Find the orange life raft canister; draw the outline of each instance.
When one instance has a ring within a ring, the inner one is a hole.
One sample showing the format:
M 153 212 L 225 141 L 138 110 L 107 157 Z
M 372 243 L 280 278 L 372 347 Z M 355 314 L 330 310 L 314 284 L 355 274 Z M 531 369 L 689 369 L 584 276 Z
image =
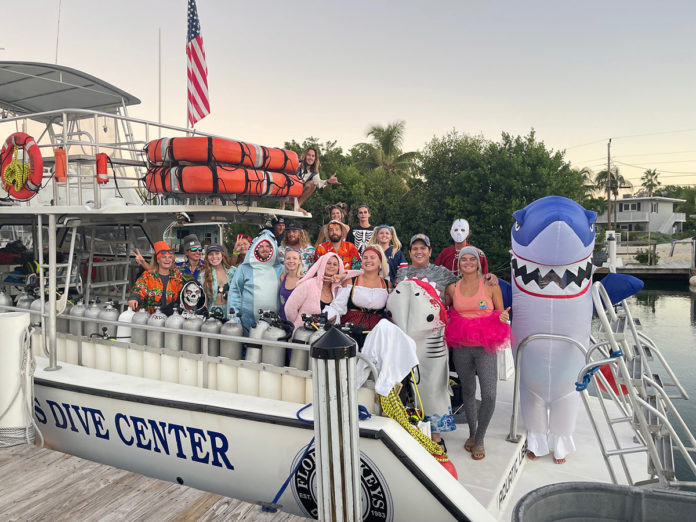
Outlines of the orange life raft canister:
M 150 169 L 145 177 L 145 183 L 148 190 L 155 193 L 204 194 L 230 194 L 263 195 L 281 197 L 299 197 L 303 190 L 303 184 L 295 174 L 290 174 L 240 167 L 216 165 L 194 165 L 186 166 L 165 167 Z
M 207 137 L 181 137 L 179 138 L 162 138 L 149 142 L 146 147 L 148 161 L 155 166 L 165 166 L 190 163 L 205 164 L 215 163 L 219 164 L 238 165 L 263 170 L 271 170 L 295 174 L 300 163 L 297 155 L 294 151 L 278 148 L 271 148 L 228 139 Z
M 33 137 L 23 132 L 15 132 L 8 137 L 0 153 L 0 176 L 4 190 L 13 198 L 19 200 L 28 200 L 36 194 L 41 187 L 43 175 L 43 161 L 40 150 Z M 21 148 L 24 153 L 24 161 L 29 158 L 29 165 L 18 160 L 18 153 Z

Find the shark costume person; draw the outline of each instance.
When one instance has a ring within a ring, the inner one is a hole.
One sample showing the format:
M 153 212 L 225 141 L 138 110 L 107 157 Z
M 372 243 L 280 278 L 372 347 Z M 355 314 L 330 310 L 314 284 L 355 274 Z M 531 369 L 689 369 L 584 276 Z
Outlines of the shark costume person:
M 284 267 L 279 262 L 278 247 L 272 232 L 264 229 L 253 241 L 247 253 L 244 261 L 237 269 L 230 285 L 228 299 L 229 313 L 242 313 L 241 320 L 244 330 L 244 336 L 248 335 L 249 329 L 254 327 L 259 317 L 258 309 L 278 311 L 279 307 L 279 278 Z

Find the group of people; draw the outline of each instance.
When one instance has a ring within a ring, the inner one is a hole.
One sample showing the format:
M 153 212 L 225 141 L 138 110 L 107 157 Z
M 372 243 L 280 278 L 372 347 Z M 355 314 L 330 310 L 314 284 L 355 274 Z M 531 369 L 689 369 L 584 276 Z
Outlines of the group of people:
M 136 261 L 147 270 L 137 279 L 128 302 L 133 309 L 142 308 L 152 313 L 156 307 L 165 310 L 172 305 L 186 280 L 197 280 L 204 291 L 209 312 L 216 309 L 220 318 L 241 321 L 245 335 L 257 324 L 259 310 L 274 310 L 296 330 L 303 325 L 302 315 L 325 313 L 330 322 L 361 325 L 365 328 L 357 340 L 361 345 L 367 333 L 386 316 L 387 298 L 397 284 L 406 279 L 416 279 L 429 284 L 447 308 L 450 315 L 444 336 L 452 352 L 454 367 L 460 378 L 464 408 L 469 427 L 469 437 L 464 448 L 477 460 L 485 457 L 484 438 L 495 407 L 497 376 L 496 352 L 509 341 L 509 309 L 504 309 L 501 292 L 496 276 L 489 273 L 486 258 L 482 251 L 468 243 L 469 225 L 465 219 L 455 220 L 450 231 L 453 244 L 442 251 L 431 264 L 432 249 L 429 237 L 424 233 L 415 234 L 408 243 L 409 266 L 394 227 L 388 225 L 370 226 L 370 208 L 364 204 L 357 208 L 358 226 L 351 228 L 345 222 L 345 207 L 340 204 L 327 208 L 329 220 L 320 234 L 325 240 L 313 245 L 302 224 L 277 218 L 255 238 L 238 234 L 231 257 L 222 245 L 210 244 L 204 249 L 195 234 L 185 237 L 182 246 L 186 259 L 178 265 L 174 263 L 174 253 L 167 242 L 155 242 L 153 260 L 148 264 L 136 250 Z M 433 439 L 445 446 L 440 431 L 454 428 L 454 421 L 433 425 Z M 476 374 L 481 386 L 481 405 L 476 404 Z

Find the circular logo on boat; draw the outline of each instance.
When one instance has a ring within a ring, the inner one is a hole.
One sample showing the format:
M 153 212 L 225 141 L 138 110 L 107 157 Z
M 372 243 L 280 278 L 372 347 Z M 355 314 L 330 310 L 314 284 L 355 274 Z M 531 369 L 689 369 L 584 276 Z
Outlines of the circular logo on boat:
M 386 480 L 377 467 L 365 454 L 361 452 L 361 498 L 362 520 L 366 522 L 378 521 L 383 522 L 393 522 L 393 501 Z M 316 471 L 315 450 L 314 446 L 302 460 L 296 473 L 292 480 L 292 488 L 295 499 L 306 516 L 318 519 L 317 498 L 317 481 L 319 477 Z M 291 469 L 295 468 L 304 453 L 304 449 L 295 456 Z

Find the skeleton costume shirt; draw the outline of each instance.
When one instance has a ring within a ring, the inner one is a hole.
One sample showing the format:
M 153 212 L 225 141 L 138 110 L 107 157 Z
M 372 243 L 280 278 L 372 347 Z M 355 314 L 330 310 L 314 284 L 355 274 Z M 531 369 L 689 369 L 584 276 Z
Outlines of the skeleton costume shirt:
M 361 255 L 368 244 L 373 234 L 374 227 L 365 227 L 357 226 L 353 227 L 346 237 L 346 241 L 353 243 L 356 247 Z

